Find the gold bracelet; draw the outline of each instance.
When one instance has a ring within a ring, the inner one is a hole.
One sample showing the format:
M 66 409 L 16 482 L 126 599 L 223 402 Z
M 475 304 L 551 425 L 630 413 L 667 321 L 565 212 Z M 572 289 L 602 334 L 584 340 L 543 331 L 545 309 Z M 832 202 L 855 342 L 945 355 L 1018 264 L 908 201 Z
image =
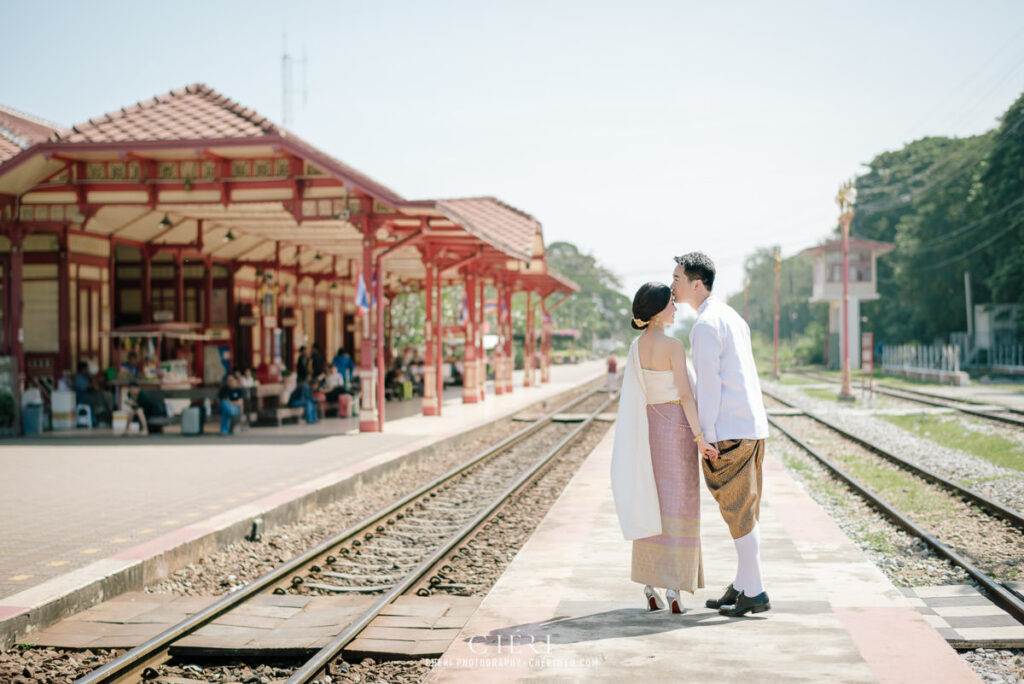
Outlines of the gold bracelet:
M 700 431 L 694 438 L 694 442 L 698 442 L 702 439 L 704 435 L 704 431 Z

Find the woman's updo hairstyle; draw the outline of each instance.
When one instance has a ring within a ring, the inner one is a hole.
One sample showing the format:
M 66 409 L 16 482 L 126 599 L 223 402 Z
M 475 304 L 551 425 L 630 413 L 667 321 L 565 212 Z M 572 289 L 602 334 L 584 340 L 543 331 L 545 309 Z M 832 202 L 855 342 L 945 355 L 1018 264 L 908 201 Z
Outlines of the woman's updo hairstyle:
M 648 282 L 640 287 L 634 297 L 632 305 L 632 319 L 631 324 L 634 329 L 641 330 L 646 328 L 652 318 L 665 309 L 671 301 L 672 292 L 669 286 L 659 282 Z

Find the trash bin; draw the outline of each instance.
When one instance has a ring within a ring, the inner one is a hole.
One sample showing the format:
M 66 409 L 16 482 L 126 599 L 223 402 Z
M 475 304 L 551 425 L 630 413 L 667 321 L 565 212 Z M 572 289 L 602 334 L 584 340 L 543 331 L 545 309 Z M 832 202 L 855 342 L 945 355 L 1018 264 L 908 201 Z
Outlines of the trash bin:
M 51 395 L 51 406 L 52 426 L 54 430 L 65 430 L 74 428 L 76 424 L 76 411 L 77 405 L 75 392 L 68 390 L 54 390 Z
M 24 435 L 36 435 L 41 434 L 43 422 L 43 408 L 42 404 L 27 404 L 22 407 L 22 426 Z

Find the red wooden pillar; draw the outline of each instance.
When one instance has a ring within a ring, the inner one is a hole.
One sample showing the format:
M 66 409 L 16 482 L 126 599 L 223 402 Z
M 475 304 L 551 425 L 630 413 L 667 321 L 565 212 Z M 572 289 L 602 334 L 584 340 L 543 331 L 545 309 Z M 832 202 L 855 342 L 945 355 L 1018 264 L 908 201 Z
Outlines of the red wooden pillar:
M 360 425 L 360 432 L 374 432 L 379 430 L 377 410 L 377 392 L 376 381 L 377 375 L 374 365 L 374 340 L 370 325 L 372 309 L 362 315 L 362 335 L 360 351 L 360 368 L 359 372 L 361 392 Z M 363 281 L 368 294 L 372 285 L 368 280 L 373 272 L 373 240 L 369 232 L 368 219 L 364 218 L 363 231 L 364 235 L 362 267 L 360 277 Z
M 9 234 L 11 245 L 9 268 L 10 295 L 8 300 L 10 304 L 10 324 L 9 329 L 11 354 L 17 359 L 18 385 L 15 391 L 19 393 L 24 390 L 26 378 L 24 346 L 23 307 L 23 231 L 16 225 Z M 20 394 L 14 398 L 20 403 Z
M 180 251 L 175 253 L 174 261 L 175 275 L 175 291 L 174 310 L 175 320 L 179 322 L 184 322 L 185 318 L 184 299 L 184 264 L 182 255 Z
M 477 297 L 476 323 L 477 370 L 477 389 L 479 398 L 482 403 L 486 398 L 486 380 L 487 360 L 483 345 L 485 296 L 485 283 L 484 278 L 480 277 L 477 282 L 477 291 L 473 294 Z
M 117 308 L 115 303 L 116 291 L 116 245 L 111 237 L 109 243 L 108 272 L 108 294 L 107 296 L 109 316 L 106 322 L 106 330 L 113 330 L 114 324 Z M 100 368 L 104 368 L 112 366 L 114 361 L 114 354 L 115 340 L 111 337 L 107 347 L 107 355 L 101 354 Z
M 477 372 L 477 341 L 478 331 L 476 315 L 476 303 L 477 287 L 475 275 L 467 272 L 464 284 L 464 289 L 467 306 L 464 354 L 463 395 L 463 403 L 475 403 L 479 402 Z
M 152 299 L 151 252 L 147 245 L 140 248 L 141 269 L 142 301 L 141 310 L 142 324 L 148 324 L 152 322 Z
M 204 283 L 204 314 L 202 319 L 205 328 L 210 329 L 213 325 L 212 313 L 213 289 L 213 265 L 212 258 L 208 256 L 204 260 L 204 272 L 205 276 Z
M 525 337 L 524 346 L 524 387 L 529 387 L 533 385 L 534 357 L 534 321 L 532 299 L 532 292 L 527 289 L 526 296 Z
M 67 229 L 66 225 L 59 235 L 58 276 L 58 315 L 59 319 L 58 342 L 58 371 L 72 371 L 71 362 L 71 331 L 70 302 L 70 267 L 68 249 Z
M 542 327 L 541 350 L 541 382 L 546 383 L 550 382 L 551 360 L 551 339 L 550 335 L 551 325 L 551 315 L 547 308 L 546 298 L 541 297 L 542 311 Z
M 434 284 L 435 268 L 428 251 L 424 256 L 424 263 L 426 275 L 424 284 L 425 308 L 424 340 L 425 350 L 423 369 L 423 396 L 422 411 L 424 415 L 438 415 L 438 398 L 436 392 L 436 379 L 434 338 L 437 334 L 434 316 Z
M 493 352 L 494 380 L 495 395 L 504 395 L 507 387 L 504 380 L 505 366 L 505 346 L 503 337 L 505 333 L 504 302 L 504 284 L 496 279 L 495 286 L 495 317 L 496 327 L 494 332 L 498 339 Z
M 443 319 L 442 296 L 443 292 L 442 271 L 438 267 L 435 283 L 436 287 L 435 312 L 436 329 L 435 340 L 436 350 L 435 363 L 437 402 L 437 413 L 441 416 L 443 408 L 443 393 L 444 385 L 443 366 L 444 362 L 443 353 Z
M 376 300 L 375 304 L 376 336 L 375 343 L 377 354 L 377 417 L 378 431 L 382 431 L 385 419 L 385 381 L 386 367 L 384 359 L 384 307 L 383 284 L 383 264 L 381 259 L 377 259 L 376 268 L 374 272 L 375 279 L 374 294 Z
M 505 389 L 506 393 L 513 393 L 514 351 L 514 342 L 513 337 L 514 331 L 512 311 L 512 298 L 513 288 L 511 284 L 504 289 L 505 303 L 506 326 L 505 345 L 506 355 L 505 362 L 506 366 L 505 379 Z

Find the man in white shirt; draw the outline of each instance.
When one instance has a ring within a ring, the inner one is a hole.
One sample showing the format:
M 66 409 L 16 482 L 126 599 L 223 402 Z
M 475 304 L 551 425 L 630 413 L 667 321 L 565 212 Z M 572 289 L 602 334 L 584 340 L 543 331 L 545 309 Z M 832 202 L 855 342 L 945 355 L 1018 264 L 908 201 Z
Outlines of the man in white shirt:
M 736 311 L 712 294 L 716 268 L 710 258 L 698 251 L 674 258 L 677 264 L 673 274 L 674 301 L 691 305 L 699 314 L 690 332 L 691 356 L 696 376 L 695 395 L 700 423 L 705 440 L 719 449 L 718 459 L 702 461 L 706 484 L 718 503 L 736 546 L 738 561 L 736 577 L 720 599 L 707 601 L 707 606 L 731 617 L 770 610 L 770 603 L 761 578 L 758 519 L 762 487 L 762 469 L 765 440 L 770 433 L 751 347 L 749 327 Z

